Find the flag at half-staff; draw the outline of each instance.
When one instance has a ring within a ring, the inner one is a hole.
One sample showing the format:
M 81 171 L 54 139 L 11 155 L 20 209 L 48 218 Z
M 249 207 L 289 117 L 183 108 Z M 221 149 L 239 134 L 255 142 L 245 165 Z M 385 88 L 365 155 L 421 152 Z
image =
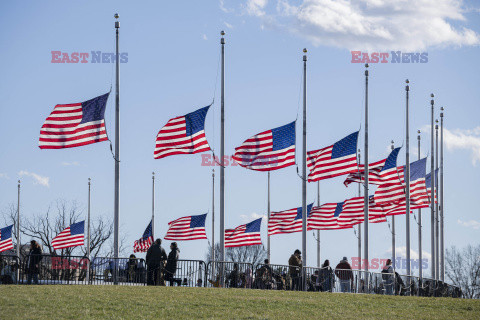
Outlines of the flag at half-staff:
M 260 171 L 271 171 L 287 167 L 295 164 L 295 121 L 286 125 L 262 132 L 244 141 L 242 145 L 236 148 L 232 158 L 240 165 L 248 169 Z
M 268 222 L 268 235 L 291 233 L 298 232 L 302 232 L 302 217 L 303 219 L 302 206 L 297 208 L 291 209 L 283 211 L 276 212 L 272 212 L 270 218 Z M 307 220 L 309 217 L 313 206 L 313 202 L 312 204 L 307 205 Z
M 261 227 L 262 217 L 249 223 L 245 224 L 239 226 L 234 229 L 225 229 L 225 247 L 235 247 L 257 245 L 262 245 L 260 231 Z
M 392 150 L 387 158 L 369 164 L 368 167 L 369 171 L 368 176 L 369 184 L 379 185 L 384 182 L 380 174 L 386 163 L 388 159 L 396 159 L 398 155 L 400 148 L 397 148 Z M 344 182 L 345 186 L 347 186 L 353 182 L 363 183 L 365 174 L 365 165 L 360 163 L 358 172 L 350 173 Z
M 154 155 L 154 159 L 160 159 L 168 156 L 180 154 L 192 154 L 204 152 L 210 150 L 208 142 L 206 138 L 204 129 L 206 116 L 210 106 L 210 105 L 182 116 L 170 119 L 164 127 L 157 133 Z
M 175 220 L 168 223 L 169 228 L 165 237 L 163 238 L 166 240 L 182 241 L 189 240 L 207 239 L 205 228 L 205 222 L 207 214 L 203 214 L 201 215 L 195 215 L 183 217 Z
M 326 203 L 319 206 L 313 208 L 310 215 L 308 222 L 308 230 L 328 230 L 341 229 L 352 228 L 353 224 L 349 225 L 345 223 L 339 224 L 339 218 L 343 210 L 343 202 L 338 203 Z
M 357 155 L 357 144 L 359 131 L 357 131 L 338 141 L 332 145 L 321 149 L 307 152 L 307 163 L 310 173 L 308 176 L 308 181 L 312 182 L 335 177 L 359 171 L 358 170 Z
M 59 249 L 63 249 L 71 247 L 80 246 L 84 245 L 84 229 L 85 221 L 80 221 L 82 222 L 75 223 L 66 228 L 55 237 L 52 239 L 51 244 L 55 250 Z
M 431 182 L 432 176 L 431 172 L 426 175 L 425 183 L 427 188 L 429 203 L 431 203 Z M 435 203 L 437 203 L 437 189 L 436 191 L 434 187 L 434 191 Z M 434 170 L 435 174 L 435 179 L 437 179 L 439 169 L 436 169 Z
M 44 123 L 40 131 L 39 146 L 42 149 L 56 149 L 76 147 L 109 140 L 108 139 L 105 124 L 104 114 L 109 94 L 108 93 L 87 101 L 79 103 L 56 105 L 53 110 Z
M 152 225 L 152 221 L 150 221 L 149 225 L 148 225 L 143 234 L 142 238 L 139 239 L 134 242 L 134 253 L 137 252 L 146 252 L 153 242 Z
M 11 225 L 0 229 L 0 252 L 1 252 L 13 249 L 13 244 L 12 233 L 13 225 Z

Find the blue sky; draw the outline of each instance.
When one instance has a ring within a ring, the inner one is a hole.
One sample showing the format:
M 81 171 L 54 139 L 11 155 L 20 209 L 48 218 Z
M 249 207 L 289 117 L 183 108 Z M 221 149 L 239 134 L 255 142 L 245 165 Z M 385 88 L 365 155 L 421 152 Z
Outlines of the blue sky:
M 405 141 L 404 118 L 405 78 L 411 82 L 411 152 L 416 160 L 416 129 L 422 129 L 422 155 L 429 154 L 430 92 L 435 93 L 436 107 L 445 106 L 445 242 L 447 247 L 479 243 L 480 219 L 476 200 L 480 183 L 479 63 L 480 15 L 476 2 L 443 0 L 430 9 L 428 1 L 403 1 L 394 6 L 381 1 L 362 0 L 356 6 L 344 1 L 256 1 L 165 2 L 145 1 L 141 3 L 111 1 L 74 3 L 32 1 L 19 5 L 13 1 L 0 4 L 0 40 L 3 62 L 0 83 L 0 141 L 2 152 L 0 163 L 0 210 L 16 202 L 16 180 L 22 178 L 22 211 L 25 218 L 44 212 L 56 199 L 75 200 L 86 208 L 88 176 L 93 179 L 92 216 L 113 217 L 114 163 L 107 142 L 64 150 L 39 150 L 38 144 L 39 129 L 55 104 L 81 102 L 107 92 L 114 80 L 114 64 L 51 64 L 51 51 L 74 52 L 114 52 L 114 12 L 120 13 L 120 52 L 128 52 L 128 63 L 121 64 L 121 233 L 126 234 L 128 247 L 143 233 L 151 214 L 151 172 L 156 171 L 156 236 L 165 236 L 168 222 L 182 216 L 211 212 L 211 167 L 201 166 L 201 155 L 174 156 L 159 160 L 153 160 L 154 137 L 169 118 L 185 114 L 210 103 L 213 99 L 218 67 L 220 30 L 226 30 L 226 154 L 232 154 L 235 147 L 254 134 L 294 121 L 301 105 L 302 48 L 308 48 L 308 150 L 327 146 L 364 126 L 363 119 L 364 87 L 363 64 L 352 64 L 350 50 L 386 52 L 401 50 L 405 52 L 428 52 L 428 64 L 372 64 L 370 68 L 369 107 L 370 160 L 374 161 L 387 156 L 391 139 L 399 146 Z M 267 213 L 267 173 L 253 172 L 237 166 L 226 168 L 226 228 L 235 227 Z M 282 210 L 301 206 L 301 183 L 294 166 L 272 173 L 271 210 Z M 322 258 L 335 262 L 345 256 L 356 256 L 357 244 L 353 230 L 323 231 L 321 236 Z M 356 195 L 357 186 L 343 187 L 343 177 L 321 181 L 321 202 L 339 202 Z M 389 256 L 391 234 L 386 223 L 370 226 L 370 257 L 384 258 Z M 282 264 L 296 248 L 302 248 L 299 234 L 272 236 L 272 262 Z M 219 152 L 220 94 L 218 82 L 215 103 L 206 117 L 206 134 L 211 145 Z M 180 243 L 182 258 L 204 259 L 207 240 Z M 114 95 L 107 103 L 106 120 L 110 139 L 114 138 Z M 397 247 L 400 253 L 405 245 L 405 215 L 397 218 Z M 311 231 L 308 235 L 308 265 L 316 264 L 315 241 Z M 430 217 L 424 214 L 424 251 L 429 254 Z M 412 218 L 412 249 L 418 252 L 417 229 Z M 316 184 L 308 184 L 308 202 L 316 199 Z M 216 196 L 216 228 L 218 240 L 218 178 Z M 402 148 L 398 164 L 404 164 L 405 152 Z M 209 214 L 206 228 L 210 239 L 211 223 Z M 266 224 L 264 220 L 262 238 L 266 244 Z M 300 146 L 300 131 L 297 127 L 297 142 Z M 359 145 L 363 147 L 363 135 L 361 131 Z

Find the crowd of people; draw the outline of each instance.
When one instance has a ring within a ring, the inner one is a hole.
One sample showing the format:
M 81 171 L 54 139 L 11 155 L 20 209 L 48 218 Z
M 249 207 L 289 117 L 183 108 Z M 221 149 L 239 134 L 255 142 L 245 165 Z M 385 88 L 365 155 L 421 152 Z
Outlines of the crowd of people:
M 170 251 L 167 257 L 165 250 L 161 247 L 161 239 L 156 239 L 154 243 L 151 245 L 146 254 L 147 276 L 147 285 L 165 285 L 167 281 L 172 287 L 175 283 L 180 284 L 183 279 L 176 279 L 175 275 L 177 268 L 177 263 L 179 259 L 179 253 L 180 251 L 176 242 L 172 242 L 170 245 Z

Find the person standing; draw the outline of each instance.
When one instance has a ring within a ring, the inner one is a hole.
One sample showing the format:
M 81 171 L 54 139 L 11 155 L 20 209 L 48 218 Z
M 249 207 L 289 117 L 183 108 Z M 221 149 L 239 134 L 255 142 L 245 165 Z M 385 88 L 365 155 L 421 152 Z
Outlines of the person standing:
M 352 269 L 348 261 L 347 257 L 343 257 L 343 258 L 340 262 L 336 267 L 335 271 L 335 275 L 340 279 L 341 292 L 345 293 L 346 292 L 350 292 L 351 284 L 353 280 L 353 274 Z
M 292 290 L 301 290 L 301 272 L 302 268 L 301 251 L 297 249 L 291 256 L 288 261 L 289 267 L 289 273 L 292 280 Z
M 328 259 L 324 261 L 324 262 L 321 269 L 320 268 L 319 276 L 317 279 L 317 286 L 320 287 L 321 291 L 327 292 L 332 292 L 333 282 L 334 278 L 333 275 L 333 271 L 331 267 L 330 266 L 329 260 Z
M 383 268 L 382 271 L 382 279 L 384 283 L 385 290 L 387 295 L 393 295 L 394 282 L 394 278 L 395 272 L 392 265 L 392 261 L 391 259 L 387 259 L 386 264 Z
M 165 281 L 169 281 L 171 287 L 172 285 L 173 287 L 174 280 L 174 276 L 176 272 L 178 259 L 179 259 L 179 250 L 176 242 L 172 242 L 170 246 L 171 251 L 168 255 L 167 262 L 165 269 Z
M 167 259 L 166 251 L 161 247 L 161 239 L 156 239 L 155 243 L 151 245 L 147 252 L 146 256 L 147 272 L 147 285 L 160 285 L 162 274 L 164 264 Z
M 28 273 L 27 280 L 27 284 L 30 285 L 33 278 L 34 284 L 38 284 L 38 277 L 40 270 L 39 264 L 43 257 L 42 256 L 42 251 L 40 246 L 35 240 L 31 240 L 30 245 L 30 249 L 29 254 L 27 260 L 27 267 Z

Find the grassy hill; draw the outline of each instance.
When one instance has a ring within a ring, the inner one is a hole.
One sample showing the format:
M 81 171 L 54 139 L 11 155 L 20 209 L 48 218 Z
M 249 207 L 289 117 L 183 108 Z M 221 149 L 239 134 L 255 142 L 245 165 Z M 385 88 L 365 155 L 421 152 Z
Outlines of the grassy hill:
M 0 319 L 176 319 L 208 318 L 243 319 L 316 319 L 320 318 L 339 319 L 463 319 L 480 319 L 480 301 L 448 298 L 426 298 L 352 294 L 274 291 L 255 290 L 167 287 L 78 286 L 0 286 Z

